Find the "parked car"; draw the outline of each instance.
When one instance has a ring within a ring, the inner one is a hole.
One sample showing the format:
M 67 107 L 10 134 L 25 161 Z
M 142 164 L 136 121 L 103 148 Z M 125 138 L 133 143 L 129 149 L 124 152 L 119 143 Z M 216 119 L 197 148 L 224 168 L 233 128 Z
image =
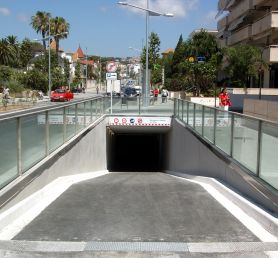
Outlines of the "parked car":
M 136 98 L 138 95 L 135 88 L 130 87 L 126 87 L 128 88 L 125 88 L 124 93 L 124 97 L 129 98 Z
M 54 90 L 56 91 L 51 92 L 51 100 L 52 102 L 57 101 L 71 101 L 69 100 L 73 99 L 73 93 L 67 90 L 59 89 Z
M 82 92 L 82 88 L 80 87 L 74 87 L 72 90 L 73 93 L 81 93 Z

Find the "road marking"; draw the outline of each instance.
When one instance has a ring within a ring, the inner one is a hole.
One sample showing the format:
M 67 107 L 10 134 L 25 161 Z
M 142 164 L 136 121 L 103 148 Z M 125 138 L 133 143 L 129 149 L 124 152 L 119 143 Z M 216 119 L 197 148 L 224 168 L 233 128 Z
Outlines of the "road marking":
M 206 183 L 199 182 L 195 180 L 180 177 L 173 175 L 169 175 L 176 178 L 197 184 L 201 186 L 216 200 L 224 207 L 235 217 L 247 228 L 256 236 L 262 241 L 265 242 L 278 242 L 278 238 L 266 230 L 254 219 L 237 206 L 222 194 L 212 186 Z

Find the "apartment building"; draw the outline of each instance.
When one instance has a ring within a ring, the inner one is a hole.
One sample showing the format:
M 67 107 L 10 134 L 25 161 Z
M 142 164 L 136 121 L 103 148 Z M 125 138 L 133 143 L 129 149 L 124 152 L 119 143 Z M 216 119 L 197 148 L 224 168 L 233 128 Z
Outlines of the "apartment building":
M 219 0 L 218 5 L 219 13 L 228 13 L 218 21 L 218 37 L 222 46 L 230 47 L 239 44 L 249 44 L 257 46 L 261 49 L 262 56 L 268 67 L 259 67 L 258 72 L 261 84 L 260 86 L 266 88 L 278 88 L 278 0 Z

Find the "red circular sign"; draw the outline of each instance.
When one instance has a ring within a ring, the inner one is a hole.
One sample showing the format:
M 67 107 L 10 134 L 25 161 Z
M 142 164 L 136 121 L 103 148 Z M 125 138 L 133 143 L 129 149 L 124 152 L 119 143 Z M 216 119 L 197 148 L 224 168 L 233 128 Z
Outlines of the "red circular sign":
M 111 73 L 116 72 L 117 68 L 116 63 L 113 61 L 111 61 L 107 63 L 106 68 L 107 72 Z
M 118 118 L 114 118 L 114 122 L 115 124 L 119 123 L 119 119 Z
M 142 118 L 138 118 L 138 123 L 141 124 L 142 124 L 143 121 Z
M 122 123 L 125 124 L 126 124 L 127 120 L 126 118 L 122 118 Z

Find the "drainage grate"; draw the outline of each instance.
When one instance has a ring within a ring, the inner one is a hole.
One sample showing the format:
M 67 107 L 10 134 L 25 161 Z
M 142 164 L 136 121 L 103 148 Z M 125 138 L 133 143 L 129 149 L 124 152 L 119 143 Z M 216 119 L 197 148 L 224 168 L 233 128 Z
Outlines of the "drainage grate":
M 122 251 L 129 252 L 127 251 L 140 252 L 188 252 L 188 247 L 186 243 L 164 242 L 88 242 L 85 247 L 86 252 L 87 251 Z
M 278 242 L 230 242 L 200 243 L 165 242 L 99 242 L 95 241 L 89 242 L 82 242 L 34 241 L 0 241 L 0 250 L 6 250 L 22 252 L 57 252 L 55 253 L 93 251 L 97 252 L 100 251 L 107 252 L 107 251 L 116 252 L 169 252 L 173 253 L 177 252 L 184 253 L 240 253 L 255 252 L 278 251 Z

